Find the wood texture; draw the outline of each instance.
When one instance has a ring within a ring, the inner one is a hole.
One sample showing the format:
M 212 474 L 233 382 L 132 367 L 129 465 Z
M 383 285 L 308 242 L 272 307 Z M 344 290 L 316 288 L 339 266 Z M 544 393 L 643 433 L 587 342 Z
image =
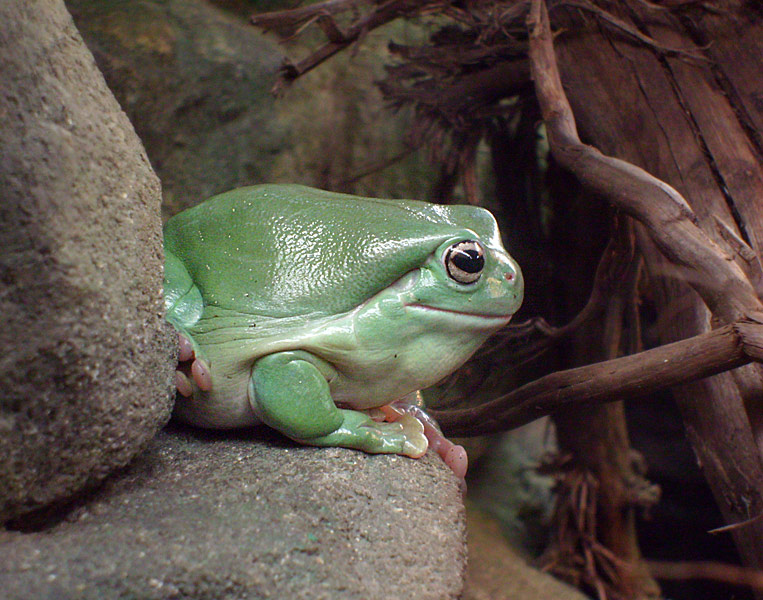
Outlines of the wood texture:
M 681 202 L 670 192 L 650 193 L 646 187 L 625 185 L 625 193 L 611 193 L 610 187 L 622 184 L 608 169 L 618 167 L 617 159 L 602 161 L 596 154 L 576 145 L 574 137 L 562 136 L 560 146 L 571 145 L 585 160 L 569 159 L 567 150 L 555 154 L 568 168 L 588 171 L 580 179 L 645 225 L 642 247 L 660 315 L 660 331 L 663 341 L 708 330 L 711 322 L 701 300 L 688 289 L 693 288 L 712 312 L 714 322 L 731 322 L 738 314 L 761 309 L 755 286 L 757 266 L 742 244 L 729 244 L 729 239 L 743 242 L 746 218 L 754 223 L 753 215 L 743 216 L 725 182 L 727 177 L 719 165 L 738 164 L 725 158 L 714 162 L 709 148 L 718 146 L 715 152 L 721 152 L 718 130 L 730 138 L 729 143 L 756 150 L 737 120 L 737 107 L 720 107 L 730 99 L 713 88 L 714 72 L 709 63 L 687 65 L 685 57 L 667 57 L 650 48 L 611 38 L 603 45 L 599 31 L 568 38 L 557 46 L 568 98 L 584 136 L 604 152 L 640 165 L 688 198 L 694 218 L 681 208 Z M 751 367 L 675 390 L 691 442 L 727 522 L 742 522 L 763 512 L 763 468 L 753 429 L 760 431 L 759 400 L 763 394 L 758 367 Z M 748 566 L 760 566 L 763 555 L 763 528 L 758 521 L 733 531 L 738 547 Z M 680 35 L 664 40 L 698 51 L 678 20 L 665 12 L 652 11 L 648 20 L 652 27 L 661 20 Z M 709 127 L 708 118 L 699 109 L 696 117 L 691 109 L 709 94 L 708 104 L 716 107 L 712 129 L 705 133 L 700 124 Z M 724 18 L 737 21 L 746 19 L 743 4 L 728 2 Z M 645 3 L 624 4 L 624 16 L 644 28 L 638 17 Z M 635 178 L 647 184 L 640 170 L 622 170 L 627 180 Z M 557 117 L 552 112 L 546 126 L 554 129 Z M 564 93 L 556 81 L 548 93 Z M 635 203 L 627 192 L 632 190 L 641 197 Z M 580 25 L 572 15 L 563 23 Z M 754 203 L 747 203 L 747 210 L 755 210 Z M 685 100 L 696 93 L 697 101 Z M 546 92 L 538 87 L 539 98 Z
M 655 391 L 736 368 L 753 360 L 744 352 L 744 344 L 738 324 L 732 324 L 691 338 L 635 354 L 582 367 L 553 373 L 530 383 L 492 401 L 474 408 L 431 412 L 448 435 L 465 436 L 493 433 L 514 428 L 561 409 L 574 406 L 635 398 L 651 394 Z M 743 320 L 745 336 L 752 332 L 756 348 L 763 325 L 754 321 Z

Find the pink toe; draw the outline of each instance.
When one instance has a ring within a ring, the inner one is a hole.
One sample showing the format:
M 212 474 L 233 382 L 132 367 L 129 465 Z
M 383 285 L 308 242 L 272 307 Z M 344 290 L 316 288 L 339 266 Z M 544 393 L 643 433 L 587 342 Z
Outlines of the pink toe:
M 436 452 L 442 456 L 444 453 L 440 451 L 444 443 L 449 443 L 449 441 L 438 431 L 427 423 L 424 423 L 424 433 L 428 440 L 430 449 Z
M 178 347 L 179 345 L 178 361 L 182 361 L 180 362 L 191 360 L 194 356 L 194 352 L 192 344 L 190 340 L 184 335 L 179 333 L 178 336 Z
M 175 383 L 177 390 L 179 394 L 185 397 L 190 397 L 192 394 L 192 387 L 191 383 L 186 375 L 180 371 L 176 371 L 175 376 Z
M 193 362 L 191 369 L 194 380 L 199 388 L 204 391 L 210 391 L 212 388 L 211 374 L 207 365 L 201 360 L 198 359 Z
M 398 410 L 391 405 L 385 405 L 377 408 L 384 415 L 387 422 L 394 422 L 398 420 L 404 413 Z
M 462 482 L 465 487 L 464 478 L 468 468 L 468 457 L 466 451 L 462 446 L 454 444 L 443 435 L 436 422 L 422 409 L 416 406 L 400 402 L 380 407 L 379 408 L 389 423 L 397 420 L 404 414 L 411 414 L 420 421 L 424 428 L 424 434 L 428 441 L 428 447 L 437 453 L 446 464 Z
M 461 479 L 465 477 L 468 467 L 468 457 L 465 449 L 459 445 L 452 445 L 451 447 L 443 458 L 444 462 L 448 465 L 457 477 Z

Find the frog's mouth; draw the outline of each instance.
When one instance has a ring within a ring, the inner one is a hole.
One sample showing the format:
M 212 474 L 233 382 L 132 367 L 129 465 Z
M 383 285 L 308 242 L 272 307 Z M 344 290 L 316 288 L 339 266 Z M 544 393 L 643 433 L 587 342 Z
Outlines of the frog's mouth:
M 404 305 L 408 308 L 413 308 L 455 315 L 460 318 L 462 317 L 478 319 L 482 321 L 487 325 L 494 326 L 500 325 L 501 326 L 508 324 L 513 314 L 503 314 L 501 315 L 481 313 L 476 313 L 454 310 L 417 303 L 411 303 Z

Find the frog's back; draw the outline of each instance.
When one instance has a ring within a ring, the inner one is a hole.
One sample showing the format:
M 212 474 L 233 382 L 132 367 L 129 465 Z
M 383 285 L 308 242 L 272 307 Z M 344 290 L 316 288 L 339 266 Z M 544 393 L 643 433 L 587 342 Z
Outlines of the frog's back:
M 468 206 L 442 206 L 422 202 L 363 198 L 319 190 L 297 185 L 263 185 L 237 189 L 214 197 L 170 219 L 165 226 L 165 248 L 182 262 L 204 298 L 205 305 L 277 318 L 308 314 L 337 314 L 351 309 L 390 284 L 404 273 L 419 266 L 438 246 L 458 231 L 472 230 L 485 240 L 497 236 L 495 222 L 486 210 Z

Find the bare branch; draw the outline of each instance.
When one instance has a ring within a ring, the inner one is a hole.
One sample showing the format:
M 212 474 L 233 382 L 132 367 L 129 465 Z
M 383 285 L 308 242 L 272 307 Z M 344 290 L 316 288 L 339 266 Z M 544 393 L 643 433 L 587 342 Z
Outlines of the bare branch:
M 648 563 L 650 571 L 659 579 L 683 580 L 694 579 L 701 579 L 727 583 L 732 585 L 745 586 L 763 591 L 763 571 L 740 567 L 735 565 L 711 562 L 652 562 Z
M 514 428 L 571 405 L 597 403 L 634 398 L 651 394 L 656 391 L 732 369 L 763 357 L 763 318 L 752 317 L 691 338 L 624 357 L 550 374 L 486 403 L 473 408 L 443 411 L 429 411 L 447 434 L 458 436 L 484 435 Z
M 760 513 L 753 517 L 740 522 L 733 523 L 725 526 L 715 528 L 707 531 L 708 533 L 713 534 L 725 533 L 749 526 L 754 524 L 763 519 L 763 513 Z
M 253 15 L 250 22 L 266 31 L 275 31 L 283 39 L 289 39 L 297 35 L 304 26 L 316 20 L 317 17 L 335 14 L 356 8 L 362 0 L 326 0 L 326 1 L 296 8 Z

